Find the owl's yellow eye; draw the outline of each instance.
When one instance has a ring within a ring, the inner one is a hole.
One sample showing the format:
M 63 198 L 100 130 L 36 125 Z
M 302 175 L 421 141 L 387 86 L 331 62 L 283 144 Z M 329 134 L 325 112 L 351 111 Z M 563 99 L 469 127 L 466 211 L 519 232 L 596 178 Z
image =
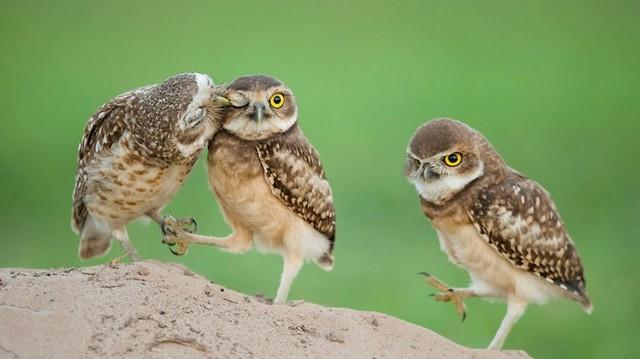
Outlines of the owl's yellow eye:
M 271 106 L 274 108 L 278 109 L 282 107 L 283 106 L 285 101 L 284 96 L 282 93 L 276 93 L 272 95 L 269 101 Z
M 458 152 L 456 152 L 448 155 L 443 158 L 443 160 L 446 165 L 450 167 L 454 167 L 459 165 L 462 161 L 462 154 Z

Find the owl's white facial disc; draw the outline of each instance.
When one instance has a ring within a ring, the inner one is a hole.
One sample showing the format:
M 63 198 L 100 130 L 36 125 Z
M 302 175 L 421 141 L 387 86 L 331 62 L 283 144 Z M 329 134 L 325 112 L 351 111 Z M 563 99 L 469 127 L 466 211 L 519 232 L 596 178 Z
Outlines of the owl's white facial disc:
M 223 128 L 228 131 L 246 140 L 258 140 L 270 137 L 278 133 L 285 132 L 296 123 L 297 115 L 297 108 L 292 105 L 287 111 L 281 111 L 273 107 L 270 103 L 270 97 L 275 93 L 287 93 L 287 99 L 293 102 L 293 97 L 283 90 L 275 89 L 270 89 L 267 91 L 243 92 L 236 92 L 227 95 L 235 108 L 234 112 L 229 120 L 224 123 Z
M 440 205 L 465 188 L 472 182 L 484 174 L 484 164 L 480 161 L 469 171 L 459 173 L 451 170 L 444 165 L 441 160 L 443 154 L 440 154 L 426 161 L 420 160 L 414 155 L 410 153 L 408 154 L 415 163 L 413 169 L 407 175 L 408 180 L 414 184 L 415 188 L 422 198 L 428 202 L 435 204 Z

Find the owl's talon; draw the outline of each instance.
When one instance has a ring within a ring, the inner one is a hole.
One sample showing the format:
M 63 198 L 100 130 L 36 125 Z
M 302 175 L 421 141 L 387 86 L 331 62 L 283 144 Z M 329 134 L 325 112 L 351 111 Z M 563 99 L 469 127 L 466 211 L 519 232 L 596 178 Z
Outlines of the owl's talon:
M 167 234 L 175 237 L 177 233 L 176 232 L 173 227 L 173 226 L 176 222 L 175 218 L 169 215 L 167 215 L 162 218 L 161 223 L 161 228 L 162 232 L 165 237 L 164 239 L 163 237 L 163 243 L 165 243 L 166 238 Z
M 418 274 L 425 275 L 425 282 L 439 291 L 438 293 L 429 294 L 429 296 L 433 297 L 435 301 L 444 302 L 451 302 L 455 305 L 457 314 L 461 316 L 463 322 L 466 318 L 466 308 L 464 304 L 464 299 L 469 296 L 467 292 L 460 292 L 452 288 L 445 283 L 441 281 L 427 273 L 423 272 Z
M 264 294 L 258 293 L 254 295 L 254 299 L 258 302 L 263 304 L 272 305 L 274 304 L 274 300 L 272 298 L 268 298 L 263 295 Z
M 192 218 L 176 220 L 173 216 L 165 216 L 162 220 L 162 227 L 163 236 L 162 243 L 168 245 L 171 253 L 177 256 L 181 256 L 185 255 L 188 249 L 188 242 L 180 239 L 184 233 L 190 231 L 186 227 L 190 224 L 193 228 L 193 230 L 197 229 L 197 222 Z
M 190 218 L 183 218 L 176 220 L 175 221 L 175 222 L 180 228 L 189 233 L 196 233 L 197 231 L 198 226 L 197 222 L 194 218 L 188 217 Z
M 184 243 L 178 242 L 174 242 L 176 243 L 167 244 L 169 247 L 169 251 L 173 254 L 177 256 L 184 256 L 186 253 L 188 249 L 188 245 Z M 175 250 L 173 248 L 177 243 L 177 246 Z
M 441 302 L 452 302 L 455 306 L 457 314 L 461 316 L 463 322 L 466 318 L 466 308 L 464 304 L 464 300 L 467 296 L 463 293 L 460 293 L 453 289 L 451 289 L 445 292 L 441 292 L 434 295 L 434 300 Z
M 443 282 L 442 282 L 428 273 L 424 272 L 420 272 L 419 274 L 424 276 L 425 278 L 425 282 L 430 286 L 436 289 L 441 292 L 452 291 L 454 290 L 448 285 Z

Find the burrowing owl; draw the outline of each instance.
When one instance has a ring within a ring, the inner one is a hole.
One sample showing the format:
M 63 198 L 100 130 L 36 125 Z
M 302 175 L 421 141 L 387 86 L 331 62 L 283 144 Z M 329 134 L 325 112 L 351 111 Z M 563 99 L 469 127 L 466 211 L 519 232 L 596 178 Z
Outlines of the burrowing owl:
M 103 254 L 109 249 L 112 237 L 116 238 L 133 259 L 138 259 L 138 255 L 128 239 L 126 228 L 127 223 L 141 216 L 148 216 L 159 223 L 161 219 L 159 213 L 175 194 L 196 162 L 198 155 L 215 132 L 226 99 L 217 95 L 211 79 L 204 74 L 191 73 L 174 76 L 159 84 L 140 88 L 118 96 L 99 108 L 87 123 L 78 151 L 76 183 L 73 195 L 72 229 L 80 235 L 79 257 L 86 259 Z
M 488 348 L 497 349 L 501 348 L 511 328 L 524 312 L 528 303 L 541 304 L 554 297 L 563 297 L 578 301 L 588 313 L 593 307 L 586 292 L 583 268 L 574 244 L 564 227 L 553 201 L 545 189 L 508 166 L 485 137 L 465 124 L 452 119 L 439 119 L 427 123 L 417 130 L 408 146 L 405 175 L 416 187 L 423 211 L 436 229 L 442 250 L 447 254 L 450 260 L 468 271 L 472 282 L 469 288 L 453 289 L 427 274 L 426 282 L 440 290 L 435 300 L 453 302 L 461 315 L 465 315 L 463 300 L 469 297 L 489 297 L 507 300 L 507 313 Z
M 274 303 L 285 303 L 291 284 L 305 260 L 311 260 L 327 271 L 332 269 L 334 260 L 332 254 L 335 237 L 335 215 L 331 189 L 325 175 L 317 153 L 308 141 L 297 124 L 297 106 L 292 92 L 280 81 L 268 76 L 251 76 L 238 78 L 229 85 L 225 95 L 232 103 L 222 121 L 222 128 L 209 144 L 208 171 L 210 184 L 228 223 L 234 233 L 224 238 L 209 237 L 187 233 L 178 227 L 172 218 L 166 218 L 163 228 L 165 232 L 165 243 L 178 244 L 178 254 L 184 254 L 189 243 L 212 245 L 229 252 L 242 253 L 251 249 L 253 244 L 261 251 L 281 253 L 284 263 L 280 284 Z

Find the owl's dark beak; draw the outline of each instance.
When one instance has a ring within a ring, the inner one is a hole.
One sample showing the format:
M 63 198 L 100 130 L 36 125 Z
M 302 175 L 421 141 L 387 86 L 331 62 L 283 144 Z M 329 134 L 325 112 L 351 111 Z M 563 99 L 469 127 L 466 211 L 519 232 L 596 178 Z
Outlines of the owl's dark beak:
M 425 179 L 431 180 L 432 179 L 438 179 L 440 176 L 441 175 L 436 172 L 427 164 L 424 172 L 425 174 Z
M 265 107 L 264 104 L 257 103 L 253 105 L 252 106 L 254 111 L 253 114 L 252 118 L 258 122 L 259 123 L 261 122 L 264 116 Z

